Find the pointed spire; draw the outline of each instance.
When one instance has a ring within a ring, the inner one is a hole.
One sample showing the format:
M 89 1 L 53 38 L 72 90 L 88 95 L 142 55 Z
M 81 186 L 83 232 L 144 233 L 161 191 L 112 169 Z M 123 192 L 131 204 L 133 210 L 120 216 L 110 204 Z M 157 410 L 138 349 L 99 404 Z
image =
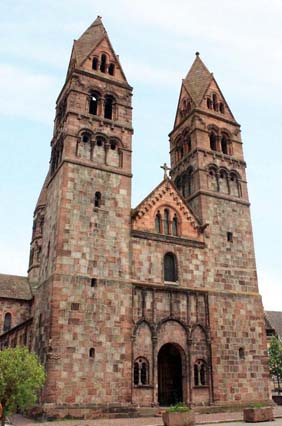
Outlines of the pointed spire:
M 200 104 L 205 93 L 213 77 L 213 75 L 209 71 L 201 59 L 198 52 L 196 52 L 196 57 L 186 77 L 183 81 L 183 83 L 196 105 Z
M 106 35 L 106 31 L 102 22 L 101 16 L 97 16 L 95 20 L 74 44 L 76 59 L 79 66 L 88 55 L 98 44 L 104 37 Z

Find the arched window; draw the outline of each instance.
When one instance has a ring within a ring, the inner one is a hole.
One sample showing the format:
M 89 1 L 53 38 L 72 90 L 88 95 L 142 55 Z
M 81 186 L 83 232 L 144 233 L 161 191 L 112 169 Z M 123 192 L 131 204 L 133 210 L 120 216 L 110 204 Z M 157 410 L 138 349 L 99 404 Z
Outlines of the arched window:
M 143 386 L 148 384 L 149 382 L 149 366 L 148 361 L 144 358 L 139 357 L 141 358 L 136 359 L 134 363 L 134 385 L 139 386 Z
M 159 211 L 155 217 L 155 230 L 157 233 L 161 233 L 161 215 Z
M 242 195 L 241 184 L 240 186 L 239 178 L 235 172 L 231 172 L 230 175 L 230 184 L 229 182 L 230 188 L 230 194 L 233 196 L 237 197 L 241 197 Z
M 195 364 L 194 365 L 194 385 L 197 386 L 203 386 L 207 385 L 207 370 L 205 361 L 201 360 L 197 360 Z
M 89 358 L 90 358 L 94 359 L 95 357 L 95 348 L 90 348 L 89 351 Z
M 90 97 L 89 108 L 89 112 L 90 114 L 97 115 L 98 113 L 98 106 L 100 98 L 100 95 L 96 92 L 91 92 Z
M 105 54 L 102 54 L 101 57 L 100 71 L 104 73 L 106 72 L 106 63 L 107 59 Z
M 109 74 L 113 76 L 114 76 L 115 69 L 115 65 L 112 63 L 110 63 L 109 68 Z
M 212 100 L 209 98 L 207 98 L 207 105 L 208 109 L 212 109 Z
M 177 236 L 178 234 L 178 220 L 176 215 L 174 215 L 172 223 L 172 235 Z
M 98 192 L 95 192 L 94 202 L 94 206 L 99 208 L 100 206 L 101 208 L 101 192 L 97 191 Z
M 98 147 L 102 147 L 105 143 L 105 139 L 101 136 L 98 136 L 96 140 L 97 145 Z
M 12 317 L 11 313 L 6 313 L 4 319 L 3 332 L 6 332 L 10 330 L 11 328 Z
M 164 281 L 175 282 L 177 281 L 177 276 L 176 259 L 175 255 L 172 253 L 166 253 L 164 257 Z
M 213 108 L 215 111 L 219 111 L 218 110 L 217 95 L 215 94 L 213 94 L 212 98 Z
M 227 138 L 225 134 L 223 134 L 221 140 L 221 149 L 224 154 L 228 154 L 228 142 Z
M 211 150 L 216 151 L 217 151 L 217 137 L 214 132 L 211 132 L 210 135 L 210 146 Z
M 83 132 L 82 137 L 82 141 L 83 143 L 87 143 L 90 142 L 90 134 L 86 132 Z
M 164 225 L 163 223 L 164 234 L 169 234 L 169 211 L 170 210 L 166 209 L 164 211 Z
M 222 114 L 224 114 L 225 111 L 223 102 L 220 102 L 219 109 Z
M 107 95 L 105 98 L 104 109 L 104 117 L 108 119 L 112 119 L 113 117 L 113 107 L 114 99 L 111 95 Z
M 118 144 L 114 141 L 110 141 L 110 146 L 111 150 L 115 150 L 117 145 Z
M 94 57 L 92 61 L 92 68 L 93 70 L 97 70 L 98 68 L 98 58 L 96 57 Z

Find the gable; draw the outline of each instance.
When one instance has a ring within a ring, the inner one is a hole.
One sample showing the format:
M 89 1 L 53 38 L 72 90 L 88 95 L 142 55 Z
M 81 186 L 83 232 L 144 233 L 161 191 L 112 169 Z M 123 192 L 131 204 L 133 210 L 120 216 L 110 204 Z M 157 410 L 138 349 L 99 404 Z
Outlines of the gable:
M 220 89 L 215 79 L 213 78 L 210 83 L 205 93 L 201 102 L 200 107 L 211 111 L 212 112 L 216 112 L 226 119 L 235 120 L 233 115 Z
M 177 218 L 178 227 L 177 236 L 183 238 L 187 238 L 200 241 L 203 241 L 202 231 L 202 227 L 198 220 L 190 210 L 170 179 L 166 178 L 146 199 L 139 204 L 134 211 L 132 221 L 132 229 L 135 230 L 153 233 L 158 233 L 173 235 L 172 224 L 174 218 Z M 156 229 L 156 217 L 158 214 L 163 225 L 164 224 L 165 218 L 165 210 L 168 211 L 170 227 L 168 234 L 162 226 L 160 233 Z
M 106 34 L 93 49 L 87 55 L 82 62 L 80 67 L 89 72 L 101 75 L 108 78 L 112 78 L 123 82 L 127 82 L 126 78 L 124 74 L 118 58 L 116 55 L 108 38 Z M 97 67 L 95 70 L 93 67 L 93 60 L 97 61 Z M 104 66 L 104 71 L 101 71 L 101 66 Z

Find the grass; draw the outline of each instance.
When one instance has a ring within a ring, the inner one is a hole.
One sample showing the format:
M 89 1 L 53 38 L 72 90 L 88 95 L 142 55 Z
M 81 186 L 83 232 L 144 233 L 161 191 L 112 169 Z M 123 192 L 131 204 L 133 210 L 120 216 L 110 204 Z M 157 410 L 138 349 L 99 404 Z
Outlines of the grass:
M 187 406 L 182 403 L 178 403 L 174 405 L 173 405 L 169 408 L 168 408 L 166 412 L 170 413 L 179 412 L 187 412 L 191 411 L 191 408 Z

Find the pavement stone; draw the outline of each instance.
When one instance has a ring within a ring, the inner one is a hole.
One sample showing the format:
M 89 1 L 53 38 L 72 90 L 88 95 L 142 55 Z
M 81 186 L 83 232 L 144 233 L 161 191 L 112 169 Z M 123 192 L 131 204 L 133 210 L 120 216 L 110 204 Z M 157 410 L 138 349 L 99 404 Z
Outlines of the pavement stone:
M 92 426 L 163 426 L 162 418 L 160 417 L 131 418 L 113 419 L 78 420 L 69 420 L 46 422 L 40 422 L 28 419 L 18 415 L 12 417 L 13 426 Z M 207 414 L 196 414 L 196 424 L 212 424 L 219 423 L 223 426 L 226 424 L 228 426 L 238 426 L 242 425 L 246 426 L 246 424 L 243 420 L 242 412 L 226 412 Z M 275 406 L 274 409 L 275 420 L 276 426 L 282 426 L 282 406 Z M 269 426 L 269 422 L 261 422 L 259 426 Z

